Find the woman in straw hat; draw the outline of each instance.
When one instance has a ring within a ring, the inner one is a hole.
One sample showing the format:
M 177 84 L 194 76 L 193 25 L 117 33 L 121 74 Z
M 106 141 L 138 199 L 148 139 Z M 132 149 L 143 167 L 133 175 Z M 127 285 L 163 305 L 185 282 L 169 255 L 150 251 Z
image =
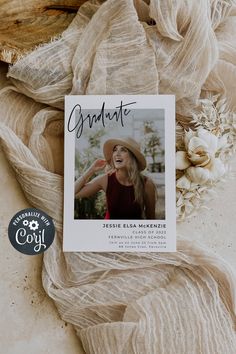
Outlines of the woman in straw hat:
M 118 139 L 109 139 L 104 143 L 103 150 L 105 160 L 101 159 L 96 160 L 84 174 L 75 183 L 75 192 L 76 198 L 82 198 L 91 196 L 100 190 L 102 190 L 106 193 L 107 205 L 106 219 L 155 219 L 155 211 L 156 191 L 155 186 L 151 179 L 145 176 L 141 173 L 146 167 L 146 160 L 140 149 L 139 145 L 133 138 L 122 138 Z M 111 168 L 109 172 L 98 176 L 89 182 L 90 178 L 96 173 L 103 170 L 108 163 Z

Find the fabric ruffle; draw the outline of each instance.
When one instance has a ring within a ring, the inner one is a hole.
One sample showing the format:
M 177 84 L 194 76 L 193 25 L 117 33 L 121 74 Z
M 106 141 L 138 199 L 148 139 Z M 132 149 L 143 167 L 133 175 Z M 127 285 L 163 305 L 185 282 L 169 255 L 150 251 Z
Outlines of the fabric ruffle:
M 178 243 L 178 252 L 166 254 L 146 253 L 62 253 L 63 153 L 63 116 L 64 94 L 176 94 L 178 116 L 181 124 L 189 124 L 189 116 L 198 109 L 198 102 L 202 93 L 219 93 L 226 96 L 231 109 L 235 109 L 236 102 L 235 37 L 234 23 L 236 14 L 234 1 L 174 1 L 158 0 L 145 1 L 117 0 L 100 1 L 90 0 L 83 5 L 69 27 L 58 39 L 37 48 L 9 68 L 7 81 L 4 74 L 0 94 L 1 115 L 0 138 L 2 146 L 29 203 L 34 207 L 44 210 L 54 219 L 57 232 L 55 240 L 51 247 L 45 252 L 42 277 L 45 290 L 54 301 L 62 318 L 74 325 L 77 333 L 81 339 L 86 353 L 107 354 L 123 353 L 132 354 L 154 353 L 233 354 L 236 346 L 235 327 L 235 277 L 229 266 L 221 259 L 199 246 L 180 239 Z

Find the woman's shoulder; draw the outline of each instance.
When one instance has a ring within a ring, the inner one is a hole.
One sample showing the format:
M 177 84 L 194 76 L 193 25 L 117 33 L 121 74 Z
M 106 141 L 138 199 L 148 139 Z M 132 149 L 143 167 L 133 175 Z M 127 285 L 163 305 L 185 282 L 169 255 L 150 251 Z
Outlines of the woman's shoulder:
M 93 182 L 98 184 L 101 188 L 101 190 L 102 188 L 105 192 L 107 188 L 108 179 L 108 175 L 105 173 L 100 175 L 99 175 L 96 177 L 95 178 L 93 181 Z
M 145 189 L 146 191 L 155 192 L 155 185 L 153 181 L 150 177 L 146 176 L 144 176 Z

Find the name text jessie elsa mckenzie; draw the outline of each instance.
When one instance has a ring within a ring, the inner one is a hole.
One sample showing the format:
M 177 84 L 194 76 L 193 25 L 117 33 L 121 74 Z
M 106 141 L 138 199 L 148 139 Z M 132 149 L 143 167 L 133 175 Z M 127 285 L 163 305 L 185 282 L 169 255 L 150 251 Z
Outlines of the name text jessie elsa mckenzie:
M 115 224 L 107 223 L 103 223 L 102 227 L 105 228 L 137 228 L 135 227 L 142 228 L 166 228 L 166 224 L 165 223 L 147 224 L 140 224 L 142 223 L 136 224 L 120 224 L 122 223 Z

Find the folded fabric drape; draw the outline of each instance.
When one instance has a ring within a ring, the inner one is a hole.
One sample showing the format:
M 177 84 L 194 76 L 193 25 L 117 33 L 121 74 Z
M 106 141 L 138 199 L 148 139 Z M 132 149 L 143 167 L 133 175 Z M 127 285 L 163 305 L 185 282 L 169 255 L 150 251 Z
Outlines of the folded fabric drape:
M 61 316 L 64 320 L 73 324 L 83 344 L 86 353 L 107 354 L 170 354 L 175 353 L 234 354 L 236 346 L 235 325 L 235 296 L 236 286 L 234 273 L 225 262 L 202 247 L 179 238 L 177 253 L 62 253 L 63 147 L 63 114 L 64 94 L 176 94 L 177 110 L 187 125 L 188 119 L 198 108 L 198 101 L 201 93 L 218 93 L 226 95 L 229 108 L 234 111 L 236 103 L 235 34 L 236 1 L 156 1 L 108 0 L 104 2 L 92 0 L 82 5 L 77 15 L 59 39 L 37 48 L 10 67 L 7 81 L 3 73 L 0 94 L 1 117 L 0 138 L 5 153 L 30 204 L 45 211 L 54 219 L 57 232 L 54 243 L 44 254 L 42 279 L 45 290 L 54 301 Z

